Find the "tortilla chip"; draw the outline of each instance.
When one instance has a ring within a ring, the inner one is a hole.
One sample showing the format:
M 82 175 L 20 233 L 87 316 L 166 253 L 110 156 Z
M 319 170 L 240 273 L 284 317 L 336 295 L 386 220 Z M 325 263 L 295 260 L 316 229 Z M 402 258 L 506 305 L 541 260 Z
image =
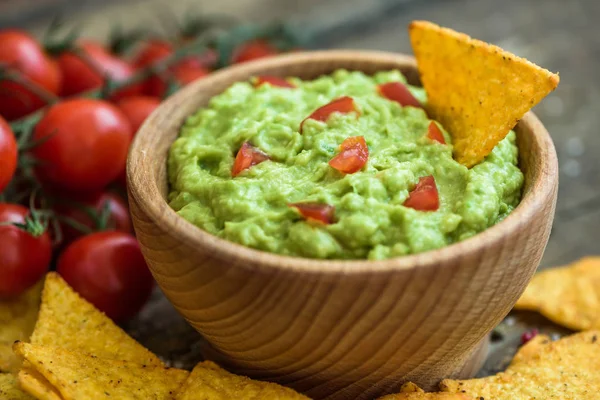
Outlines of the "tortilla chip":
M 600 329 L 600 257 L 585 257 L 565 267 L 548 269 L 536 274 L 516 304 L 514 309 L 522 309 L 536 311 L 558 324 L 574 330 Z
M 379 398 L 376 400 L 475 400 L 463 394 L 439 393 L 425 393 L 423 389 L 411 382 L 407 382 L 400 388 L 400 393 L 387 395 Z
M 171 368 L 144 365 L 137 363 L 104 359 L 89 355 L 71 352 L 60 348 L 45 346 L 38 346 L 17 341 L 14 346 L 15 352 L 21 356 L 58 391 L 64 400 L 86 399 L 90 400 L 111 398 L 124 400 L 133 399 L 170 399 L 189 375 L 187 371 Z
M 434 393 L 424 393 L 415 392 L 411 393 L 401 393 L 388 395 L 380 398 L 377 400 L 475 400 L 474 398 L 461 393 L 442 393 L 438 392 Z
M 81 297 L 56 273 L 52 272 L 47 274 L 38 321 L 31 337 L 31 343 L 37 345 L 54 346 L 75 352 L 81 352 L 108 359 L 135 362 L 148 365 L 163 366 L 159 358 L 141 345 L 120 328 L 109 318 Z
M 12 350 L 12 344 L 17 340 L 28 340 L 33 330 L 37 318 L 43 282 L 41 281 L 18 297 L 13 299 L 0 301 L 0 372 L 17 372 L 22 362 L 15 356 Z
M 595 398 L 600 391 L 600 331 L 591 331 L 575 334 L 541 346 L 538 352 L 534 354 L 528 359 L 508 367 L 506 371 L 486 378 L 467 380 L 445 380 L 441 382 L 440 387 L 442 391 L 454 393 L 463 393 L 476 398 L 499 400 L 532 399 L 550 399 L 573 400 L 590 399 Z
M 28 367 L 23 367 L 18 374 L 18 380 L 21 387 L 27 392 L 39 400 L 63 400 L 60 395 L 45 378 L 36 371 L 31 369 Z
M 7 400 L 34 400 L 34 398 L 29 395 L 21 390 L 18 385 L 18 381 L 14 375 L 9 373 L 0 373 L 0 399 Z
M 534 358 L 541 350 L 542 352 L 543 347 L 551 343 L 551 339 L 546 335 L 539 334 L 522 346 L 519 349 L 515 355 L 509 366 L 513 366 L 520 363 L 527 362 Z
M 231 399 L 242 400 L 298 400 L 307 399 L 309 398 L 296 392 L 291 389 L 272 383 L 252 380 L 248 377 L 235 375 L 224 370 L 214 363 L 209 361 L 205 361 L 196 365 L 176 397 L 177 400 L 227 400 Z
M 482 161 L 509 132 L 522 116 L 558 86 L 559 76 L 526 60 L 487 43 L 473 39 L 466 35 L 425 21 L 413 21 L 409 27 L 409 34 L 423 85 L 428 97 L 427 109 L 431 116 L 442 124 L 452 134 L 455 160 L 470 168 Z

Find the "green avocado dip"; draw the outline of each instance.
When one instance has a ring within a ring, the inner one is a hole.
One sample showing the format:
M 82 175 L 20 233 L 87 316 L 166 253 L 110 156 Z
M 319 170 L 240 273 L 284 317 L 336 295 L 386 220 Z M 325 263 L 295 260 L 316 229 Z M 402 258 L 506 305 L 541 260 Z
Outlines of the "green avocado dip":
M 385 259 L 439 248 L 471 237 L 504 219 L 519 204 L 524 177 L 517 165 L 518 151 L 515 132 L 511 131 L 482 163 L 469 170 L 452 158 L 451 136 L 441 128 L 442 140 L 433 140 L 428 134 L 431 121 L 422 108 L 402 105 L 383 96 L 379 86 L 389 82 L 407 82 L 399 71 L 379 72 L 373 76 L 338 69 L 334 73 L 310 81 L 288 78 L 291 87 L 281 87 L 267 83 L 256 85 L 256 81 L 236 83 L 210 101 L 209 105 L 188 118 L 171 148 L 168 159 L 168 175 L 170 184 L 169 205 L 182 217 L 208 232 L 224 239 L 257 249 L 285 255 L 322 259 Z M 328 164 L 342 151 L 341 145 L 347 138 L 363 136 L 368 148 L 368 159 L 357 172 L 344 173 Z M 423 210 L 406 205 L 422 179 L 429 176 L 434 178 L 437 189 L 435 209 Z M 308 118 L 316 109 L 344 96 L 350 96 L 356 111 L 330 113 L 327 119 Z M 328 205 L 332 220 L 325 223 L 308 217 L 291 203 Z M 242 147 L 253 150 L 261 159 L 233 175 L 234 163 Z M 405 85 L 420 104 L 426 104 L 426 95 L 422 88 Z

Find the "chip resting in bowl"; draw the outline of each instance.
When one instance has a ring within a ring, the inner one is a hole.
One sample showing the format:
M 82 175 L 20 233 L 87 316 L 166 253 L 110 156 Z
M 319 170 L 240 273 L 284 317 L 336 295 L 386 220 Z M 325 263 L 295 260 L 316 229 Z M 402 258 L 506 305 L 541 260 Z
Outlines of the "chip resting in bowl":
M 422 83 L 427 93 L 428 99 L 427 112 L 449 131 L 452 136 L 454 145 L 454 157 L 462 164 L 470 168 L 483 160 L 517 123 L 521 117 L 557 87 L 559 80 L 558 75 L 551 72 L 493 45 L 471 38 L 465 34 L 425 21 L 413 21 L 408 28 L 412 46 L 417 62 Z

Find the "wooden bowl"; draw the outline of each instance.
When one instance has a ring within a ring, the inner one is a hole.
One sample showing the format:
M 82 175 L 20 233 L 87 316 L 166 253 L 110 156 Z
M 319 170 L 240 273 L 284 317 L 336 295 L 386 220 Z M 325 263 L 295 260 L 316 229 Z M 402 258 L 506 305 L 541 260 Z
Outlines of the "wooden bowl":
M 134 226 L 148 264 L 158 284 L 176 308 L 211 344 L 209 356 L 233 371 L 257 378 L 275 381 L 296 389 L 315 399 L 368 399 L 395 391 L 408 379 L 430 389 L 445 377 L 469 377 L 476 373 L 485 357 L 487 335 L 511 309 L 537 268 L 547 243 L 554 214 L 558 182 L 556 153 L 548 132 L 532 113 L 528 113 L 516 127 L 520 152 L 520 167 L 526 176 L 521 203 L 504 221 L 467 240 L 438 250 L 381 261 L 325 261 L 282 256 L 251 249 L 216 237 L 201 230 L 177 215 L 165 201 L 168 189 L 166 167 L 167 152 L 185 118 L 233 83 L 258 74 L 311 78 L 343 68 L 371 73 L 396 67 L 405 73 L 411 83 L 419 83 L 415 60 L 407 55 L 365 51 L 319 51 L 292 54 L 227 68 L 191 84 L 164 102 L 142 126 L 133 143 L 128 161 L 129 199 Z

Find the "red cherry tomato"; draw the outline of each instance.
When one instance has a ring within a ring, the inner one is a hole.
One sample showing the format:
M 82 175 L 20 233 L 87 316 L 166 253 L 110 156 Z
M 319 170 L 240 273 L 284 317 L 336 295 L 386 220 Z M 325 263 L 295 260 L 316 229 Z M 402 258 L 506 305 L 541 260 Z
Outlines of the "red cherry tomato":
M 172 66 L 166 73 L 173 74 L 174 77 L 180 84 L 185 85 L 196 79 L 206 75 L 210 72 L 208 64 L 216 62 L 216 53 L 209 51 L 200 55 L 187 57 Z M 134 65 L 139 69 L 147 67 L 160 61 L 172 55 L 174 51 L 173 44 L 160 40 L 149 40 L 141 49 L 134 60 Z M 158 76 L 153 76 L 144 81 L 144 94 L 161 98 L 165 95 L 167 86 L 163 79 Z
M 418 184 L 409 194 L 409 196 L 405 201 L 403 205 L 419 211 L 436 211 L 439 207 L 439 197 L 437 187 L 433 176 L 420 177 Z
M 279 53 L 278 49 L 265 40 L 259 39 L 255 40 L 252 40 L 242 44 L 235 49 L 233 53 L 231 62 L 235 64 L 249 61 L 276 55 Z
M 246 141 L 241 147 L 238 152 L 236 156 L 232 170 L 232 176 L 237 176 L 243 171 L 249 168 L 262 162 L 270 159 L 268 155 L 264 153 L 259 149 L 253 146 Z
M 125 61 L 110 53 L 100 44 L 89 41 L 84 41 L 79 44 L 80 50 L 86 54 L 89 61 L 72 52 L 66 52 L 60 55 L 58 59 L 59 66 L 64 77 L 61 92 L 61 96 L 70 96 L 101 87 L 104 84 L 106 75 L 117 82 L 129 79 L 135 72 L 135 68 Z M 141 91 L 141 85 L 132 85 L 118 91 L 111 96 L 112 101 L 137 94 Z
M 160 98 L 149 96 L 135 96 L 123 99 L 117 103 L 117 107 L 121 110 L 130 122 L 134 135 L 148 116 L 160 105 Z
M 132 130 L 134 137 L 137 132 L 144 121 L 160 104 L 160 98 L 149 96 L 132 96 L 121 100 L 117 104 L 118 108 L 122 111 L 131 123 Z M 126 169 L 124 168 L 119 175 L 116 181 L 123 187 L 126 187 Z
M 75 192 L 98 192 L 115 179 L 124 168 L 132 133 L 130 124 L 125 115 L 115 106 L 105 101 L 81 98 L 66 101 L 51 107 L 34 129 L 33 139 L 41 143 L 32 150 L 33 156 L 42 163 L 36 169 L 37 175 L 45 182 Z
M 292 203 L 287 206 L 297 209 L 302 216 L 307 220 L 310 220 L 325 224 L 330 224 L 334 222 L 335 207 L 331 205 L 320 203 Z
M 4 190 L 11 180 L 16 169 L 17 159 L 17 145 L 14 134 L 8 123 L 0 116 L 0 193 Z
M 27 33 L 17 30 L 5 30 L 0 33 L 0 65 L 5 66 L 10 70 L 18 72 L 26 79 L 52 94 L 58 94 L 61 82 L 60 72 L 55 62 L 49 58 L 36 40 Z M 24 116 L 40 108 L 46 104 L 42 99 L 20 84 L 6 80 L 0 80 L 0 114 L 10 121 Z
M 422 107 L 418 100 L 414 97 L 407 87 L 401 82 L 389 82 L 378 86 L 379 91 L 382 95 L 390 100 L 397 102 L 402 106 L 411 106 L 420 108 Z
M 438 126 L 434 121 L 431 121 L 428 127 L 428 138 L 434 141 L 436 141 L 442 144 L 446 144 L 444 137 L 442 132 Z
M 80 198 L 72 198 L 66 201 L 60 199 L 56 201 L 56 206 L 53 207 L 56 213 L 61 217 L 65 217 L 88 228 L 93 231 L 100 229 L 97 225 L 98 221 L 105 208 L 109 208 L 106 228 L 127 233 L 132 233 L 132 224 L 127 204 L 120 196 L 115 193 L 109 192 L 104 192 L 99 194 L 87 196 L 77 196 Z M 66 244 L 85 234 L 65 222 L 60 223 L 63 239 L 63 243 Z
M 340 153 L 330 160 L 329 165 L 341 172 L 348 174 L 354 173 L 362 169 L 366 164 L 368 160 L 369 154 L 367 145 L 363 136 L 358 136 L 354 137 L 350 137 L 344 140 L 340 146 Z
M 41 279 L 48 269 L 51 260 L 52 244 L 48 232 L 42 229 L 34 234 L 13 225 L 0 225 L 0 241 L 2 249 L 0 253 L 0 298 L 17 296 Z M 9 222 L 13 223 L 24 224 L 26 219 L 30 217 L 30 213 L 28 209 L 20 205 L 4 203 L 0 203 L 0 223 Z
M 89 234 L 80 238 L 68 246 L 58 258 L 57 271 L 74 290 L 108 316 L 116 321 L 123 321 L 133 317 L 138 313 L 150 297 L 153 287 L 153 278 L 148 269 L 137 241 L 132 235 L 121 232 L 112 232 L 108 231 Z
M 272 86 L 287 88 L 295 88 L 296 86 L 285 79 L 280 77 L 272 76 L 258 76 L 254 82 L 254 86 L 256 87 L 260 86 L 264 84 L 269 84 Z
M 300 132 L 302 132 L 302 128 L 304 123 L 307 119 L 312 119 L 325 122 L 333 112 L 347 113 L 354 112 L 359 113 L 352 98 L 348 96 L 344 96 L 334 100 L 327 104 L 319 108 L 312 113 L 306 118 L 302 122 L 300 125 Z

